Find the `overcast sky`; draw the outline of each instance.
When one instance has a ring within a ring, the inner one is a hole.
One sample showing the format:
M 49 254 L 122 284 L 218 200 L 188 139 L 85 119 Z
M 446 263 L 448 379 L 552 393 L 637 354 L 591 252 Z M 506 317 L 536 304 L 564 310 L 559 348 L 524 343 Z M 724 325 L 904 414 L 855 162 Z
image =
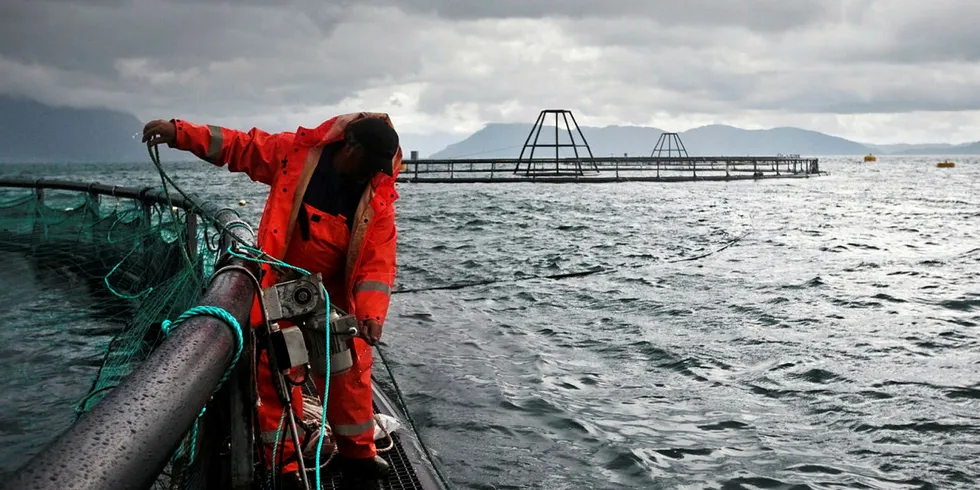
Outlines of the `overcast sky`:
M 636 124 L 678 131 L 713 122 L 756 128 L 790 125 L 822 131 L 869 143 L 980 141 L 980 0 L 367 0 L 236 0 L 232 2 L 209 0 L 0 0 L 0 94 L 28 96 L 47 103 L 129 110 L 143 120 L 175 117 L 247 129 L 255 125 L 271 131 L 314 125 L 337 113 L 361 110 L 389 112 L 401 133 L 470 133 L 488 122 L 533 122 L 541 108 L 569 108 L 582 125 Z

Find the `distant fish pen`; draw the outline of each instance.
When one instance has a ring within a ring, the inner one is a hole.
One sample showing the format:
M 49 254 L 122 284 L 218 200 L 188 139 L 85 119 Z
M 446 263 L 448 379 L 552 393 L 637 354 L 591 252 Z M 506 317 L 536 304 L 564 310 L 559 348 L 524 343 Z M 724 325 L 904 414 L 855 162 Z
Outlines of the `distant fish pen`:
M 567 183 L 651 182 L 720 181 L 769 179 L 776 178 L 805 178 L 821 174 L 817 159 L 792 156 L 770 157 L 698 157 L 676 158 L 639 157 L 598 158 L 588 161 L 565 159 L 555 161 L 507 159 L 413 160 L 407 160 L 397 181 L 416 183 L 494 183 L 517 182 Z M 529 168 L 521 169 L 526 164 Z
M 417 159 L 417 152 L 411 152 L 411 159 L 405 160 L 397 181 L 415 183 L 496 183 L 519 182 L 564 183 L 661 182 L 756 180 L 779 178 L 805 178 L 821 175 L 818 158 L 804 158 L 798 155 L 754 156 L 690 156 L 677 133 L 662 133 L 649 156 L 595 157 L 590 147 L 570 111 L 562 109 L 546 109 L 541 112 L 526 140 L 518 158 L 432 159 Z M 542 143 L 540 138 L 546 119 L 554 115 L 554 143 Z M 547 157 L 535 156 L 536 149 L 547 149 Z M 560 135 L 567 135 L 566 142 L 562 142 Z M 573 153 L 562 157 L 562 152 Z

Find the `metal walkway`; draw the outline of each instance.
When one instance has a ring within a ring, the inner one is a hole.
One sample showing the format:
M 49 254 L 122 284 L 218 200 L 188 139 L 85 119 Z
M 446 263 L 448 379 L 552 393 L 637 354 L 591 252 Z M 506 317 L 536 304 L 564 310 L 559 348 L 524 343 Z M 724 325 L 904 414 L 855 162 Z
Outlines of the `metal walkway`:
M 375 413 L 387 415 L 398 419 L 402 424 L 403 428 L 390 434 L 392 444 L 391 449 L 384 451 L 379 449 L 379 453 L 391 466 L 391 473 L 382 488 L 389 490 L 447 490 L 438 478 L 419 441 L 406 420 L 405 416 L 375 383 L 373 388 Z M 336 470 L 321 475 L 324 484 L 322 489 L 331 490 L 341 489 L 341 476 Z M 378 446 L 385 446 L 388 441 L 383 441 Z M 311 476 L 311 486 L 315 486 Z
M 397 180 L 401 182 L 420 183 L 495 183 L 518 182 L 562 183 L 659 182 L 750 180 L 776 178 L 796 178 L 822 175 L 818 159 L 779 155 L 746 157 L 730 156 L 676 157 L 614 157 L 543 159 L 428 159 L 406 160 Z

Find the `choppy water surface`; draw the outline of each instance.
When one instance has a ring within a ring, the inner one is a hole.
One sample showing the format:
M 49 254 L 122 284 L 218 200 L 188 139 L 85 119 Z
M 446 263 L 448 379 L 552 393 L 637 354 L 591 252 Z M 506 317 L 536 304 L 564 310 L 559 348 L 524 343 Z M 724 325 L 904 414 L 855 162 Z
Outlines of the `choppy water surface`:
M 804 180 L 716 183 L 585 185 L 399 185 L 399 288 L 416 288 L 490 279 L 509 279 L 606 267 L 611 272 L 561 280 L 530 279 L 461 289 L 395 295 L 385 335 L 386 353 L 424 438 L 457 488 L 971 488 L 980 474 L 980 158 L 964 158 L 956 169 L 936 169 L 932 158 L 881 158 L 877 164 L 858 164 L 855 159 L 822 159 L 831 176 Z M 256 223 L 265 192 L 261 185 L 202 164 L 174 167 L 179 182 L 230 204 L 248 198 L 244 213 Z M 150 166 L 28 167 L 28 173 L 137 185 L 156 183 Z M 27 340 L 10 326 L 0 330 L 0 352 Z M 47 370 L 43 382 L 59 384 L 73 372 Z M 25 167 L 2 166 L 3 176 L 25 175 Z M 698 260 L 681 261 L 725 247 L 731 247 Z

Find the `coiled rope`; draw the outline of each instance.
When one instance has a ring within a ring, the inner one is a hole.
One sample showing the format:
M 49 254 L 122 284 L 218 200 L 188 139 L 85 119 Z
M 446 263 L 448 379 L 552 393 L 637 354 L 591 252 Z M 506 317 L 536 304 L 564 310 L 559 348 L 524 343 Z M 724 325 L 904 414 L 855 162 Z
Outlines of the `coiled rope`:
M 184 312 L 175 321 L 165 320 L 161 325 L 161 329 L 168 338 L 174 330 L 193 317 L 202 316 L 210 316 L 223 322 L 231 328 L 236 342 L 235 350 L 231 361 L 226 368 L 221 379 L 209 397 L 209 402 L 228 378 L 239 360 L 243 347 L 243 333 L 240 325 L 236 318 L 223 308 L 215 306 L 196 306 Z M 207 402 L 195 419 L 190 440 L 190 461 L 195 460 L 196 445 L 199 422 L 205 413 L 207 406 Z

